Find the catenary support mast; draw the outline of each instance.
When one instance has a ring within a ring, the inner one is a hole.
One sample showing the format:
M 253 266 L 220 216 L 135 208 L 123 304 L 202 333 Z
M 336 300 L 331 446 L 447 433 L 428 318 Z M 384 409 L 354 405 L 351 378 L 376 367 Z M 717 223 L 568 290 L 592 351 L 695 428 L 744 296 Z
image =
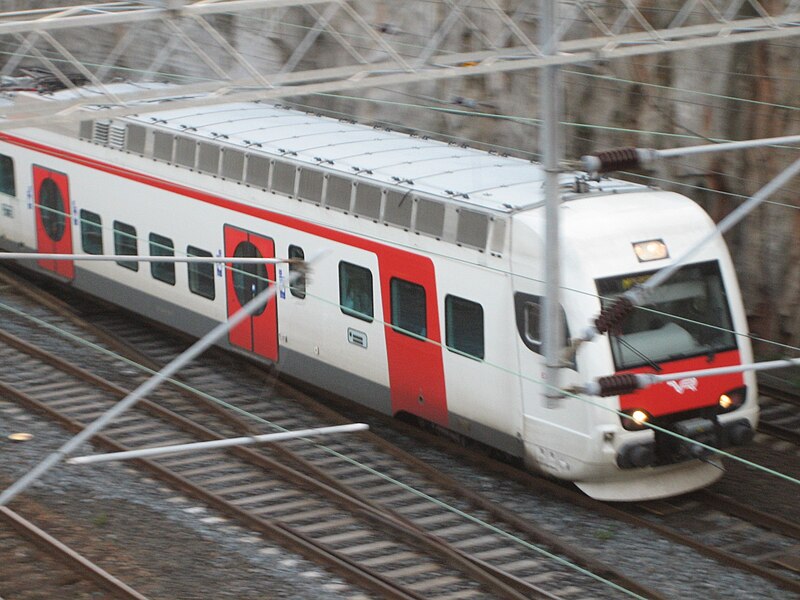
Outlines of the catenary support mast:
M 541 317 L 541 329 L 544 334 L 544 348 L 546 364 L 546 403 L 549 408 L 556 408 L 561 394 L 559 390 L 559 378 L 562 331 L 560 315 L 560 253 L 559 230 L 559 178 L 560 148 L 558 131 L 560 99 L 560 66 L 553 64 L 541 69 L 539 92 L 542 124 L 540 138 L 545 173 L 546 231 L 545 235 L 546 283 L 546 297 L 544 310 Z M 554 55 L 557 50 L 557 4 L 555 0 L 545 0 L 542 4 L 542 13 L 540 31 L 542 48 L 545 56 Z

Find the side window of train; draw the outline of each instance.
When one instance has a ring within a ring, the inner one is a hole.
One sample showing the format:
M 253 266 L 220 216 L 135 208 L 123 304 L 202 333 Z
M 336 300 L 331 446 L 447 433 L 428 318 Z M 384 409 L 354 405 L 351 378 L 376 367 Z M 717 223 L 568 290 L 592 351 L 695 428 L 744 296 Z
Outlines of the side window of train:
M 151 233 L 149 237 L 149 248 L 151 256 L 163 256 L 174 257 L 174 245 L 171 239 L 155 233 Z M 151 262 L 151 274 L 153 278 L 162 281 L 171 285 L 175 285 L 175 263 L 159 262 Z
M 369 269 L 342 261 L 339 264 L 339 299 L 340 307 L 343 313 L 368 322 L 372 322 L 374 316 L 372 282 L 372 274 Z
M 113 224 L 115 254 L 122 255 L 134 256 L 138 255 L 137 236 L 135 227 L 115 220 Z M 117 265 L 136 271 L 140 270 L 138 261 L 117 261 Z
M 423 338 L 427 338 L 426 315 L 426 301 L 425 290 L 421 285 L 397 278 L 392 278 L 390 282 L 391 304 L 391 322 L 395 330 L 404 334 Z
M 189 289 L 193 293 L 211 300 L 215 300 L 214 262 L 193 262 L 188 264 L 188 275 Z M 186 251 L 187 256 L 206 257 L 211 257 L 212 253 L 208 251 L 189 245 Z
M 15 187 L 14 165 L 12 157 L 0 154 L 0 192 L 12 196 L 16 196 Z
M 484 314 L 482 305 L 456 296 L 448 295 L 445 299 L 446 345 L 449 350 L 466 356 L 470 358 L 481 359 L 485 358 L 484 341 Z
M 80 209 L 80 225 L 82 248 L 85 253 L 99 255 L 103 254 L 102 226 L 100 215 L 87 210 Z
M 305 271 L 295 263 L 289 262 L 289 271 L 290 277 L 297 272 L 297 277 L 290 286 L 290 291 L 292 295 L 303 300 L 306 296 L 306 278 Z M 291 244 L 288 249 L 288 259 L 304 260 L 304 252 L 302 248 Z
M 544 310 L 544 297 L 521 293 L 516 293 L 514 297 L 516 320 L 519 333 L 523 341 L 527 347 L 538 354 L 542 354 L 543 334 L 540 323 L 541 315 Z M 562 346 L 568 345 L 570 337 L 564 310 L 561 306 L 562 334 Z

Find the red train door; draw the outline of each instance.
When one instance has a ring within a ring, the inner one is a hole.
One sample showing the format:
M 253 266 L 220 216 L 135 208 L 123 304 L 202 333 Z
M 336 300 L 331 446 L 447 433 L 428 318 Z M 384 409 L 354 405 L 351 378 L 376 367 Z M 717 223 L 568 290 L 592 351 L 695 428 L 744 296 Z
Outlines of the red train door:
M 380 257 L 381 285 L 385 320 L 389 323 L 386 327 L 386 343 L 393 414 L 405 411 L 444 426 L 448 425 L 448 415 L 437 301 L 437 294 L 433 264 L 429 259 L 404 254 L 397 257 Z
M 34 194 L 37 238 L 37 249 L 39 253 L 72 254 L 71 210 L 67 175 L 34 164 L 33 171 Z M 60 260 L 48 259 L 37 261 L 41 267 L 69 279 L 74 278 L 74 262 L 70 260 Z
M 269 302 L 229 332 L 229 340 L 231 344 L 277 362 L 278 358 L 277 307 L 277 297 L 272 297 Z M 229 317 L 245 304 L 276 281 L 274 264 L 233 263 L 226 263 L 227 312 Z M 273 258 L 275 254 L 273 240 L 226 224 L 224 228 L 225 257 L 252 258 Z

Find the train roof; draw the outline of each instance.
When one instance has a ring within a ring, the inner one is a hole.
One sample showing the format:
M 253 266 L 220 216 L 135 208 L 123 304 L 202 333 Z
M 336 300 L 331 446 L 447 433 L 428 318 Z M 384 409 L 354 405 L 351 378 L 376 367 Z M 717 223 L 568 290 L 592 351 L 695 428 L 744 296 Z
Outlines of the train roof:
M 392 186 L 407 187 L 428 195 L 451 199 L 464 205 L 501 213 L 510 213 L 535 207 L 544 200 L 544 171 L 541 165 L 527 160 L 480 150 L 459 144 L 451 144 L 421 136 L 393 131 L 381 126 L 373 127 L 302 111 L 279 104 L 270 104 L 257 101 L 229 103 L 174 109 L 170 109 L 169 85 L 158 83 L 140 83 L 118 82 L 105 87 L 109 92 L 120 95 L 128 92 L 164 90 L 165 97 L 147 101 L 147 105 L 162 104 L 165 109 L 115 120 L 122 122 L 137 123 L 150 128 L 165 130 L 223 146 L 242 149 L 248 153 L 287 157 L 302 163 L 323 165 L 326 169 Z M 606 178 L 600 181 L 584 180 L 580 188 L 581 193 L 642 189 L 641 185 Z M 52 92 L 49 97 L 59 100 L 100 95 L 91 85 Z M 566 172 L 561 175 L 563 186 L 567 192 L 583 174 L 575 172 Z M 90 107 L 101 114 L 104 106 Z
M 340 120 L 280 105 L 249 102 L 187 108 L 129 117 L 133 121 L 244 149 L 248 152 L 289 157 L 304 163 L 324 165 L 327 170 L 353 175 L 384 185 L 406 187 L 428 195 L 451 199 L 463 205 L 504 213 L 520 211 L 539 205 L 544 199 L 544 171 L 541 165 L 522 159 L 479 150 L 460 144 L 450 144 L 423 136 L 402 133 L 379 126 L 370 127 L 347 120 Z M 581 191 L 639 189 L 643 187 L 616 179 L 599 182 L 585 182 Z M 564 188 L 571 188 L 581 173 L 563 173 L 562 181 Z
M 119 83 L 106 87 L 117 94 L 145 89 L 151 93 L 163 91 L 165 95 L 145 101 L 149 111 L 123 117 L 103 116 L 104 105 L 89 107 L 80 126 L 79 137 L 90 142 L 313 203 L 446 241 L 499 255 L 506 246 L 507 221 L 512 215 L 544 205 L 544 168 L 535 162 L 375 126 L 369 126 L 261 101 L 206 104 L 172 109 L 169 102 L 187 97 L 170 97 L 168 85 Z M 560 175 L 562 201 L 647 190 L 645 186 L 614 179 L 591 180 L 579 172 L 565 172 Z M 88 87 L 52 92 L 53 99 L 91 98 L 98 91 Z

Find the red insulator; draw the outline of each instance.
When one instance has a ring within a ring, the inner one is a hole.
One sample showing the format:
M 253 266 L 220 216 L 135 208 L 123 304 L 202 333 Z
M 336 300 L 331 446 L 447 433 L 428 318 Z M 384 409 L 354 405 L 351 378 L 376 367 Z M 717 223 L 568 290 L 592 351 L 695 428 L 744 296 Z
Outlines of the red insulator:
M 639 157 L 636 148 L 630 147 L 613 149 L 599 152 L 594 156 L 600 161 L 601 165 L 599 172 L 609 172 L 639 167 Z
M 634 305 L 630 298 L 624 295 L 616 298 L 612 305 L 603 308 L 600 314 L 595 321 L 595 327 L 599 333 L 606 333 L 611 330 L 617 328 L 628 314 L 634 309 Z
M 599 396 L 604 397 L 631 393 L 640 388 L 639 384 L 635 374 L 623 374 L 617 375 L 602 377 L 597 380 L 600 390 Z

